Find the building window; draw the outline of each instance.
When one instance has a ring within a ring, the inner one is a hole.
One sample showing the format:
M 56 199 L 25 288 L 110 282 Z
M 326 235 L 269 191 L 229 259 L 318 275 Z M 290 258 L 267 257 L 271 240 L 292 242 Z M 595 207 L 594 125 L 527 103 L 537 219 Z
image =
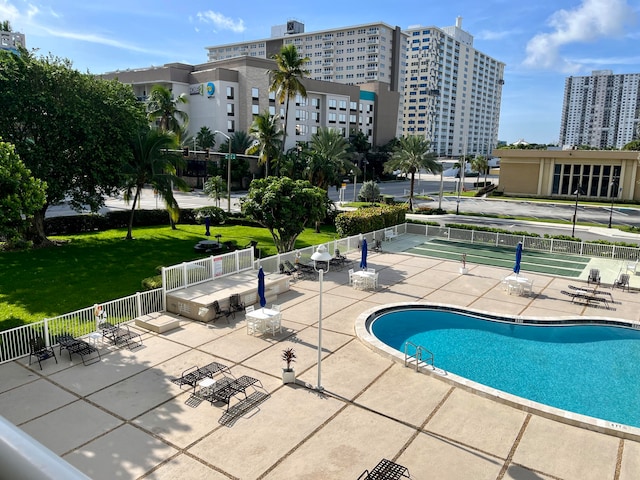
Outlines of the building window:
M 227 130 L 230 134 L 231 133 L 235 132 L 235 121 L 233 120 L 228 120 L 227 123 Z
M 254 87 L 251 90 L 252 95 L 252 99 L 258 99 L 259 97 L 259 89 Z
M 232 103 L 228 103 L 227 106 L 227 112 L 228 116 L 233 116 L 234 114 L 234 104 Z
M 337 105 L 337 100 L 335 99 L 329 99 L 328 104 L 329 108 L 332 109 L 336 109 Z
M 227 85 L 226 90 L 227 99 L 234 99 L 234 87 L 228 86 Z
M 255 115 L 259 115 L 259 105 L 252 105 L 252 114 Z

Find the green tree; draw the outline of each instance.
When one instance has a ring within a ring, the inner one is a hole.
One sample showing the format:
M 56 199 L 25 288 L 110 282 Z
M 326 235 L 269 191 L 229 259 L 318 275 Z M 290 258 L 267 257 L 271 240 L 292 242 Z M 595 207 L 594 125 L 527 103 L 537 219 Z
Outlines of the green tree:
M 137 202 L 145 185 L 149 184 L 157 191 L 159 196 L 165 201 L 172 223 L 177 221 L 179 216 L 179 207 L 173 193 L 174 186 L 183 191 L 188 191 L 188 186 L 184 180 L 176 175 L 176 167 L 181 159 L 177 154 L 168 152 L 169 149 L 175 148 L 177 140 L 173 132 L 167 132 L 150 128 L 141 129 L 131 141 L 132 155 L 125 166 L 124 175 L 126 183 L 125 187 L 124 198 L 127 203 L 132 202 L 132 206 L 126 239 L 131 241 L 134 216 Z
M 220 200 L 223 195 L 227 190 L 227 185 L 221 176 L 217 175 L 209 178 L 205 183 L 203 187 L 204 193 L 215 200 L 218 207 L 220 207 Z
M 215 135 L 208 126 L 202 126 L 196 135 L 196 142 L 198 147 L 203 149 L 207 148 L 212 149 L 215 145 Z
M 407 136 L 400 139 L 391 156 L 391 159 L 384 164 L 384 171 L 389 173 L 398 170 L 406 174 L 411 174 L 410 186 L 409 209 L 413 212 L 413 202 L 415 179 L 415 174 L 423 169 L 431 173 L 436 173 L 441 171 L 442 167 L 436 160 L 435 155 L 430 152 L 430 142 L 423 137 L 417 136 Z
M 282 47 L 279 53 L 272 57 L 276 62 L 276 68 L 267 71 L 270 78 L 270 91 L 276 93 L 276 97 L 279 103 L 285 105 L 285 110 L 282 145 L 283 154 L 286 147 L 286 141 L 290 100 L 298 94 L 306 98 L 306 89 L 302 81 L 305 78 L 309 77 L 310 71 L 304 68 L 311 61 L 309 57 L 301 57 L 295 46 L 291 44 Z
M 255 116 L 249 132 L 255 139 L 252 145 L 246 150 L 246 154 L 258 154 L 260 164 L 265 165 L 265 176 L 269 177 L 269 163 L 270 159 L 277 158 L 281 150 L 283 132 L 278 126 L 277 117 L 270 115 L 266 109 L 262 114 Z
M 300 180 L 293 180 L 287 177 L 269 177 L 265 179 L 256 179 L 251 183 L 247 196 L 242 203 L 242 210 L 244 214 L 252 218 L 269 230 L 279 253 L 283 253 L 294 250 L 297 237 L 302 233 L 307 226 L 326 217 L 328 205 L 326 191 L 312 185 L 308 181 Z
M 189 118 L 187 113 L 179 108 L 179 105 L 188 103 L 187 97 L 184 93 L 175 98 L 172 91 L 161 85 L 154 85 L 151 90 L 147 103 L 147 113 L 148 119 L 152 122 L 158 121 L 158 126 L 162 131 L 173 131 L 180 140 L 183 130 L 188 124 Z
M 627 144 L 621 149 L 623 150 L 632 151 L 636 151 L 640 150 L 640 140 L 633 140 Z
M 345 175 L 355 168 L 354 164 L 350 161 L 351 155 L 348 141 L 342 136 L 338 130 L 330 128 L 320 128 L 312 137 L 309 148 L 310 150 L 308 158 L 307 166 L 305 170 L 306 178 L 314 185 L 326 190 L 331 186 L 339 187 Z
M 379 199 L 380 195 L 380 190 L 378 186 L 375 181 L 367 181 L 362 184 L 358 196 L 359 201 L 369 202 L 373 203 Z
M 3 20 L 5 21 L 0 22 L 0 31 L 8 32 L 12 32 L 12 28 L 10 22 L 7 20 Z
M 484 184 L 486 185 L 487 180 L 488 168 L 488 161 L 486 157 L 482 155 L 478 155 L 472 159 L 471 164 L 471 169 L 479 174 L 483 172 L 484 174 Z
M 122 186 L 122 165 L 131 152 L 129 138 L 146 122 L 143 105 L 136 98 L 131 87 L 114 80 L 106 81 L 74 70 L 69 61 L 50 56 L 38 58 L 22 48 L 18 54 L 0 50 L 0 137 L 14 145 L 17 153 L 34 177 L 47 182 L 46 202 L 34 216 L 28 236 L 37 245 L 50 244 L 44 232 L 44 219 L 48 206 L 66 201 L 76 210 L 89 209 L 96 212 L 104 203 L 104 199 Z
M 10 245 L 14 244 L 22 237 L 29 219 L 45 204 L 46 198 L 45 194 L 46 188 L 46 183 L 39 179 L 34 178 L 16 153 L 13 145 L 0 141 L 0 240 L 5 241 Z

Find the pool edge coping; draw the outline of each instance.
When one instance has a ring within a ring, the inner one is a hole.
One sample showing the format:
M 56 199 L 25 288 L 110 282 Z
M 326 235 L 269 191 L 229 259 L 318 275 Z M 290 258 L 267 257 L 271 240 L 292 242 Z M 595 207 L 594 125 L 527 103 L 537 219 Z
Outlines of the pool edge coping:
M 564 410 L 533 401 L 478 383 L 444 370 L 422 364 L 415 369 L 464 390 L 515 408 L 530 413 L 555 421 L 620 438 L 640 441 L 640 428 L 621 424 Z M 373 307 L 361 313 L 356 319 L 354 326 L 356 336 L 364 345 L 383 356 L 408 367 L 405 363 L 404 353 L 383 343 L 368 330 L 371 319 L 382 311 L 406 307 L 438 308 L 453 311 L 462 311 L 474 314 L 500 318 L 506 321 L 521 324 L 529 320 L 531 325 L 542 325 L 547 320 L 557 327 L 559 321 L 574 325 L 579 323 L 594 324 L 601 320 L 604 326 L 612 326 L 612 324 L 627 325 L 635 329 L 640 328 L 640 322 L 603 317 L 584 317 L 566 316 L 534 318 L 526 316 L 502 314 L 466 307 L 433 302 L 398 302 Z

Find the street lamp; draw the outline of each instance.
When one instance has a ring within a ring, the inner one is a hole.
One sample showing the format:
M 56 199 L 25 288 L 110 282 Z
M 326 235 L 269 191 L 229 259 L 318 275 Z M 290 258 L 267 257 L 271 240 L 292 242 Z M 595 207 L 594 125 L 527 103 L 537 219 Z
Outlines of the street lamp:
M 618 185 L 616 181 L 618 179 L 614 179 L 611 183 L 610 185 L 611 191 L 611 204 L 608 228 L 612 228 L 612 216 L 614 203 L 614 199 L 617 197 L 618 191 Z
M 353 170 L 352 169 L 350 173 L 352 173 L 354 177 L 354 189 L 353 198 L 353 202 L 356 202 L 356 193 L 357 177 L 357 173 Z
M 228 211 L 229 214 L 231 210 L 231 152 L 231 137 L 221 131 L 215 130 L 213 134 L 218 133 L 225 137 L 228 141 L 228 152 L 227 159 L 228 163 L 227 168 L 227 189 Z
M 322 349 L 322 305 L 324 268 L 318 268 L 318 262 L 322 262 L 323 267 L 326 265 L 326 271 L 329 271 L 330 260 L 333 258 L 324 245 L 319 245 L 316 250 L 311 256 L 311 258 L 314 262 L 314 268 L 319 274 L 319 304 L 318 335 L 318 342 L 317 361 L 318 367 L 317 390 L 322 392 L 323 388 L 321 382 L 321 371 Z
M 572 237 L 575 237 L 575 229 L 577 216 L 577 212 L 579 196 L 582 192 L 581 188 L 582 187 L 578 186 L 574 193 L 576 196 L 574 212 L 573 220 Z

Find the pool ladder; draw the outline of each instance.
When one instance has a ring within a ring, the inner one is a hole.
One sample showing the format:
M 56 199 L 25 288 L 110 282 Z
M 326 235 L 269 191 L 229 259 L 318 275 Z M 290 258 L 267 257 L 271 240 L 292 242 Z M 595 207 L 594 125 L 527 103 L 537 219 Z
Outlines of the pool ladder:
M 405 344 L 405 358 L 404 363 L 405 367 L 414 360 L 409 360 L 415 358 L 415 370 L 418 371 L 421 362 L 434 368 L 434 354 L 430 351 L 423 347 L 407 341 Z M 411 346 L 415 348 L 415 356 L 410 356 L 408 353 L 408 347 Z

